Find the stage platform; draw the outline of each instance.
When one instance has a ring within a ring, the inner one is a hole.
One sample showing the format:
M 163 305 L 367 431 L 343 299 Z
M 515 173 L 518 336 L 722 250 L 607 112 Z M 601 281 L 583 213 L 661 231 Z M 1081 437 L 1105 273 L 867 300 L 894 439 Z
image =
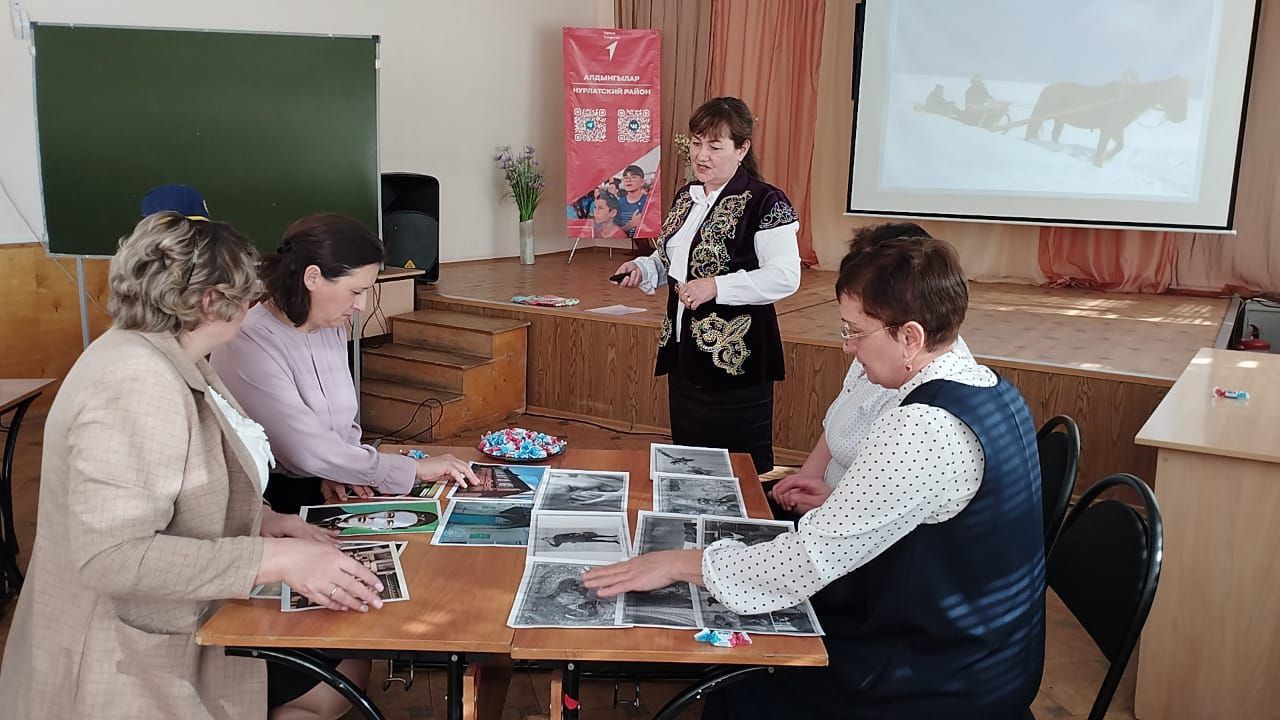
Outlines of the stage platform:
M 1057 414 L 1070 414 L 1081 426 L 1083 441 L 1081 487 L 1113 472 L 1132 472 L 1148 480 L 1154 476 L 1155 453 L 1132 443 L 1135 434 L 1197 350 L 1217 344 L 1229 306 L 1229 299 L 1125 294 L 1010 284 L 972 283 L 970 309 L 961 333 L 975 354 L 1021 389 L 1039 423 Z M 538 256 L 536 265 L 522 267 L 514 258 L 444 264 L 438 283 L 419 287 L 418 306 L 530 320 L 527 397 L 531 411 L 605 422 L 624 430 L 664 431 L 668 426 L 665 380 L 651 375 L 665 294 L 650 295 L 612 285 L 606 280 L 629 254 L 597 248 L 577 252 L 570 265 L 565 253 Z M 775 443 L 781 461 L 799 462 L 820 436 L 826 407 L 839 390 L 849 361 L 841 350 L 834 272 L 805 270 L 799 292 L 777 304 L 786 353 L 787 377 L 775 390 Z M 567 308 L 542 308 L 512 304 L 510 297 L 524 294 L 554 294 L 581 299 L 581 304 Z M 588 310 L 617 304 L 643 309 L 640 313 L 618 316 L 597 314 Z

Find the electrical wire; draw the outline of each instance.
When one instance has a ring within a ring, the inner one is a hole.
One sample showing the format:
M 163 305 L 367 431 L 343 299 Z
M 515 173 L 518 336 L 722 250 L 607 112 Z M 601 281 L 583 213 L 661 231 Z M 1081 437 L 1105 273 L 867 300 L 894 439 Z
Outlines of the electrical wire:
M 534 417 L 579 423 L 626 435 L 643 436 L 650 436 L 666 438 L 670 438 L 670 433 L 664 433 L 634 430 L 635 424 L 631 422 L 631 429 L 623 429 L 588 420 L 578 418 L 562 417 L 546 414 L 526 411 L 522 414 Z
M 439 415 L 433 418 L 431 410 L 428 410 L 428 425 L 422 430 L 410 437 L 402 440 L 406 442 L 412 442 L 424 434 L 433 430 L 443 420 L 444 406 L 439 399 L 432 397 L 425 397 L 416 406 L 409 420 L 403 425 L 395 430 L 367 441 L 366 444 L 375 446 L 385 440 L 397 438 L 400 432 L 406 430 L 414 424 L 419 413 L 423 408 L 433 403 L 439 408 Z

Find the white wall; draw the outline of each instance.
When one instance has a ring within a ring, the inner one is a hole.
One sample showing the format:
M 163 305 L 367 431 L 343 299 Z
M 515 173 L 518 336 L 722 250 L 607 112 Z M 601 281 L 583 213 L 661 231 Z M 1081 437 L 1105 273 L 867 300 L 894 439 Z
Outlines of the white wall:
M 446 261 L 518 255 L 517 214 L 511 202 L 500 200 L 504 189 L 492 158 L 497 144 L 534 144 L 548 172 L 547 190 L 535 219 L 538 252 L 567 250 L 564 190 L 564 150 L 561 33 L 562 26 L 613 26 L 612 0 L 272 0 L 25 0 L 24 5 L 35 22 L 348 34 L 381 36 L 380 121 L 382 171 L 420 172 L 438 177 L 441 185 L 441 258 Z M 29 41 L 18 40 L 7 27 L 0 27 L 0 179 L 13 202 L 0 197 L 0 241 L 33 241 L 22 217 L 42 231 Z

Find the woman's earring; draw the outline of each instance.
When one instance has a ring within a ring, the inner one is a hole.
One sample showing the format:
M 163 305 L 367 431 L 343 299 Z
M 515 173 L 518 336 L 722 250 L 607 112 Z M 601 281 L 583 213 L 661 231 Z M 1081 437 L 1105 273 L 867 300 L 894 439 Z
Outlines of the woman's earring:
M 909 361 L 905 363 L 905 368 L 907 372 L 911 372 L 912 370 L 912 363 Z

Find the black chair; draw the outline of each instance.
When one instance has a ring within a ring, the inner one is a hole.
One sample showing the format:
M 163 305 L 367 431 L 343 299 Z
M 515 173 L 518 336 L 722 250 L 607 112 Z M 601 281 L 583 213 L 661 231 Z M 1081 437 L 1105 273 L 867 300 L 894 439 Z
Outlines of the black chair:
M 1042 494 L 1045 553 L 1048 554 L 1061 526 L 1077 478 L 1081 441 L 1078 426 L 1070 416 L 1060 415 L 1047 421 L 1037 433 L 1042 483 Z
M 1161 516 L 1155 497 L 1145 483 L 1131 474 L 1115 474 L 1090 487 L 1067 516 L 1047 561 L 1047 583 L 1089 634 L 1110 664 L 1089 715 L 1089 720 L 1103 720 L 1146 620 L 1156 592 L 1162 561 L 1163 532 Z M 1141 498 L 1144 514 L 1118 500 L 1098 500 L 1102 493 L 1114 487 L 1128 487 Z

